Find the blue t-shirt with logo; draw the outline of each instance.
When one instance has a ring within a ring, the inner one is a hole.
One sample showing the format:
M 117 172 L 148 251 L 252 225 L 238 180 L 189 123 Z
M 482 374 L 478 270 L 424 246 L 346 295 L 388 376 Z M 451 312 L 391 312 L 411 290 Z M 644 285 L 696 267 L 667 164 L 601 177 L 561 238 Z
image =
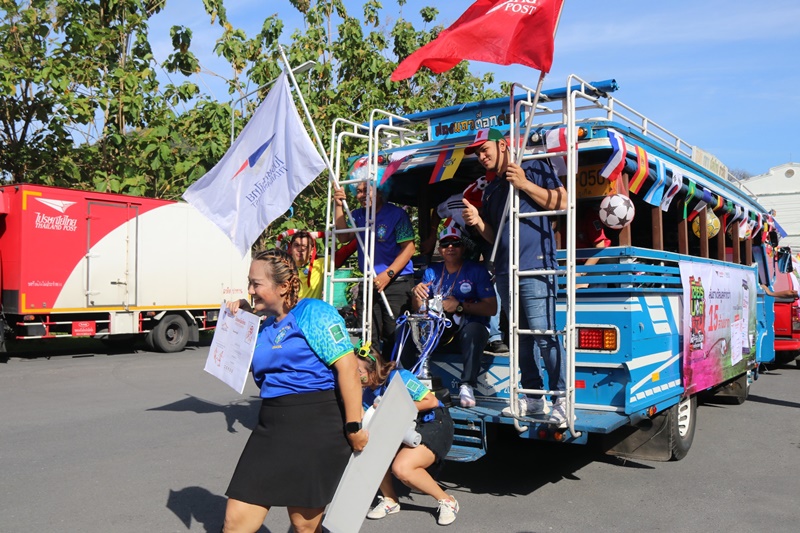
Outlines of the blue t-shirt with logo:
M 461 302 L 475 303 L 485 298 L 496 297 L 489 273 L 485 267 L 478 263 L 471 261 L 465 261 L 459 271 L 451 273 L 447 272 L 444 263 L 436 263 L 427 268 L 423 274 L 422 283 L 432 282 L 429 289 L 429 296 L 432 297 L 437 294 L 442 294 L 443 301 L 451 295 Z M 464 314 L 464 322 L 476 322 L 487 325 L 490 317 Z
M 533 217 L 519 220 L 520 261 L 519 270 L 556 269 L 556 244 L 549 217 Z M 487 223 L 496 231 L 504 215 L 505 207 L 510 185 L 503 175 L 498 179 L 494 179 L 486 188 L 483 195 L 482 215 Z M 541 160 L 528 160 L 521 165 L 528 180 L 542 188 L 553 190 L 563 186 L 548 163 Z M 509 221 L 507 218 L 503 230 L 497 237 L 500 241 L 498 245 L 494 264 L 497 274 L 508 274 L 509 228 Z M 529 213 L 545 210 L 524 193 L 520 192 L 520 213 Z
M 407 213 L 402 209 L 390 203 L 384 203 L 376 215 L 375 228 L 375 251 L 373 259 L 376 273 L 380 274 L 390 266 L 400 253 L 401 249 L 400 244 L 414 240 L 414 231 Z M 351 212 L 357 227 L 364 228 L 366 219 L 366 208 L 359 208 Z M 399 271 L 395 276 L 413 274 L 413 266 L 411 260 Z M 364 251 L 359 243 L 358 250 L 358 262 L 360 270 L 364 273 Z M 364 239 L 364 233 L 360 233 L 361 238 Z
M 323 301 L 315 299 L 301 299 L 293 309 L 279 322 L 273 317 L 266 318 L 260 327 L 252 364 L 252 371 L 255 382 L 259 387 L 261 398 L 273 398 L 290 394 L 299 394 L 331 390 L 335 387 L 335 379 L 331 366 L 339 359 L 353 350 L 343 319 L 333 307 Z
M 422 400 L 427 394 L 431 392 L 413 373 L 405 369 L 397 369 L 391 371 L 385 385 L 374 389 L 368 387 L 363 390 L 362 401 L 364 409 L 367 409 L 373 405 L 376 398 L 384 393 L 386 388 L 393 378 L 397 375 L 402 379 L 413 401 L 417 402 Z

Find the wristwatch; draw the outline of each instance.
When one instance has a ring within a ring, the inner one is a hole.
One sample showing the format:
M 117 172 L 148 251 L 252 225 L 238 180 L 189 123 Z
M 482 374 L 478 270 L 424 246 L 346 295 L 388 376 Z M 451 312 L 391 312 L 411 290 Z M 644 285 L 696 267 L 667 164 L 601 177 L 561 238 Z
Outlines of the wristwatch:
M 387 269 L 386 272 L 389 277 L 390 278 L 394 278 L 395 274 L 395 271 L 391 269 Z
M 456 308 L 455 311 L 456 314 L 461 314 L 464 312 L 464 308 L 462 304 L 463 303 L 459 303 Z
M 362 423 L 360 422 L 346 422 L 344 428 L 346 433 L 349 434 L 353 434 L 359 432 L 362 428 Z

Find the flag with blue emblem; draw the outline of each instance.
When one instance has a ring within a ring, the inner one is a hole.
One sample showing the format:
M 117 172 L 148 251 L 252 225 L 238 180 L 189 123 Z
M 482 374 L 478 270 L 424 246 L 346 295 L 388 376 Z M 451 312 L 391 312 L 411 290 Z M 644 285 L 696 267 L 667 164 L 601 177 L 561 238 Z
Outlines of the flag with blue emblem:
M 241 133 L 218 163 L 184 193 L 183 198 L 214 223 L 230 238 L 240 252 L 244 256 L 263 231 L 276 219 L 288 210 L 299 193 L 319 175 L 326 166 L 309 136 L 298 113 L 291 95 L 287 75 L 283 72 Z

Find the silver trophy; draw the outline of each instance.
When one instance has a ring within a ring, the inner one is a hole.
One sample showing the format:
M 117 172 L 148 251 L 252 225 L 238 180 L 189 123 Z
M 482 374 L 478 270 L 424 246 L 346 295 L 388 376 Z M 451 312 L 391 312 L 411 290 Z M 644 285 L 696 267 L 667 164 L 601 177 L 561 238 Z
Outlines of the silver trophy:
M 429 355 L 435 348 L 441 336 L 441 330 L 435 326 L 442 320 L 446 320 L 443 309 L 441 294 L 437 294 L 421 306 L 419 313 L 407 316 L 407 321 L 411 337 L 422 359 L 422 363 L 415 375 L 427 386 L 431 388 L 431 377 L 429 365 L 430 359 Z

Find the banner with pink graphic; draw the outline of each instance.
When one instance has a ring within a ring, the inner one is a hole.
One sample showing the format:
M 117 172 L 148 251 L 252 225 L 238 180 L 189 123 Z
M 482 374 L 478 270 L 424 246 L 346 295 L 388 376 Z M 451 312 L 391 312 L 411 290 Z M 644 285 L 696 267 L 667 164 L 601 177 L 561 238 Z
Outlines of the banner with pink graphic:
M 756 355 L 756 284 L 754 271 L 717 265 L 680 261 L 680 270 L 683 289 L 683 356 L 684 386 L 688 394 L 693 394 L 724 382 L 743 373 L 752 365 Z

